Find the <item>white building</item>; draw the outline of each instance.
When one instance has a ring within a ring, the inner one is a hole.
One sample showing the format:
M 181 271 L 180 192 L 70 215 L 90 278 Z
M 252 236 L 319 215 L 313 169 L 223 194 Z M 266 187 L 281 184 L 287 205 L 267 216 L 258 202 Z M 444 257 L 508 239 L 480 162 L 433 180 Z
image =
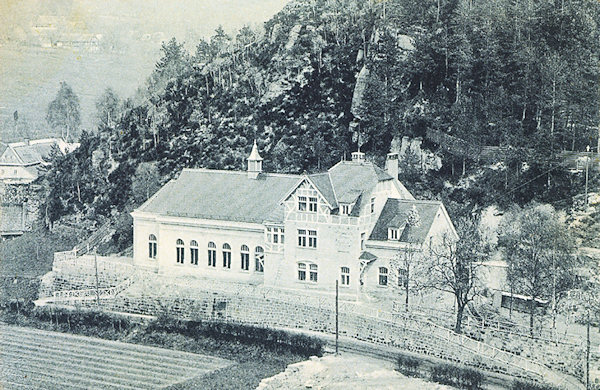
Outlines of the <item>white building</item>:
M 184 169 L 178 178 L 168 183 L 132 214 L 134 221 L 134 263 L 140 267 L 149 268 L 161 274 L 180 274 L 247 282 L 284 288 L 332 291 L 338 279 L 342 294 L 356 295 L 366 291 L 386 291 L 402 272 L 394 261 L 400 252 L 408 249 L 421 251 L 444 233 L 456 234 L 443 204 L 435 201 L 417 201 L 398 180 L 398 160 L 396 154 L 389 154 L 385 171 L 366 160 L 363 152 L 352 153 L 352 161 L 341 161 L 324 173 L 295 175 L 262 172 L 262 161 L 255 142 L 249 157 L 247 171 L 227 171 L 203 169 Z M 418 224 L 406 223 L 410 213 L 418 214 Z
M 48 165 L 48 160 L 53 150 L 64 155 L 80 146 L 75 143 L 68 143 L 58 138 L 50 138 L 46 139 L 28 140 L 21 142 L 7 143 L 9 144 L 0 143 L 0 182 L 7 184 L 27 184 L 33 182 L 38 176 L 40 167 Z

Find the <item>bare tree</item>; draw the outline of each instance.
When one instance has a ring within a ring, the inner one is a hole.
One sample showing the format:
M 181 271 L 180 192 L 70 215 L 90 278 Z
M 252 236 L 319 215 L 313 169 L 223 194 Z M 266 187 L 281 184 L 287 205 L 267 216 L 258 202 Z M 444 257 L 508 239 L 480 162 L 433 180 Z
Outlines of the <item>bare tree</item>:
M 80 117 L 80 108 L 79 99 L 70 86 L 65 82 L 60 82 L 60 88 L 55 98 L 48 106 L 46 118 L 47 123 L 54 128 L 61 128 L 61 137 L 69 143 L 72 133 L 78 129 L 81 122 Z
M 422 258 L 422 244 L 408 240 L 404 245 L 398 248 L 396 255 L 391 261 L 391 266 L 397 282 L 393 283 L 394 287 L 404 293 L 405 297 L 405 310 L 408 311 L 409 307 L 409 298 L 411 290 L 417 290 L 421 285 L 419 278 L 422 274 L 420 267 L 423 263 Z M 408 212 L 406 220 L 406 229 L 410 229 L 420 224 L 420 216 L 415 206 Z
M 523 209 L 517 209 L 507 214 L 506 221 L 501 227 L 501 233 L 499 239 L 499 245 L 503 247 L 508 265 L 507 272 L 507 278 L 511 283 L 511 290 L 527 296 L 529 300 L 530 332 L 533 337 L 534 331 L 534 321 L 538 300 L 552 300 L 552 313 L 556 313 L 556 302 L 560 292 L 568 288 L 572 273 L 573 265 L 572 246 L 567 226 L 560 219 L 552 206 L 546 205 L 532 205 Z
M 409 311 L 409 298 L 411 290 L 418 288 L 417 278 L 419 273 L 417 268 L 422 258 L 421 254 L 422 252 L 421 247 L 413 244 L 409 244 L 405 247 L 399 248 L 395 256 L 392 260 L 390 264 L 395 273 L 397 283 L 393 283 L 394 287 L 404 294 L 405 298 L 405 310 Z
M 432 245 L 427 274 L 429 287 L 444 291 L 450 291 L 454 296 L 457 307 L 455 329 L 455 333 L 461 333 L 464 310 L 468 304 L 476 298 L 480 293 L 479 269 L 481 265 L 482 249 L 482 242 L 480 234 L 478 220 L 474 218 L 463 218 L 458 221 L 457 228 L 459 238 L 449 234 L 443 234 L 440 244 Z

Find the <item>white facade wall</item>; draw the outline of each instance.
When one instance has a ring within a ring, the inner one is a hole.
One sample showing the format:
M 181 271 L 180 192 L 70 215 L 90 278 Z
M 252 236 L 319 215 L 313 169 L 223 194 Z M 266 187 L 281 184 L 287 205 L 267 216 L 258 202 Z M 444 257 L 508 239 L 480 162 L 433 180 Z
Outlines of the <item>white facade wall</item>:
M 27 183 L 32 181 L 36 179 L 36 176 L 31 174 L 31 172 L 26 169 L 25 166 L 19 165 L 0 165 L 0 180 L 7 182 L 18 182 Z
M 138 216 L 134 215 L 134 263 L 139 266 L 150 267 L 161 274 L 187 275 L 258 283 L 263 281 L 263 273 L 255 271 L 255 251 L 258 246 L 265 249 L 263 225 L 257 224 L 216 221 L 185 218 L 168 218 L 164 217 L 152 218 Z M 241 265 L 241 250 L 242 245 L 248 246 L 250 251 L 249 270 L 242 270 Z M 150 259 L 148 247 L 150 233 L 157 237 L 157 259 Z M 231 248 L 231 268 L 223 268 L 223 246 L 226 242 Z M 213 242 L 216 247 L 216 267 L 208 266 L 208 243 Z M 177 263 L 176 243 L 179 238 L 184 241 L 184 264 Z M 190 243 L 193 239 L 198 243 L 198 265 L 192 265 L 191 260 Z

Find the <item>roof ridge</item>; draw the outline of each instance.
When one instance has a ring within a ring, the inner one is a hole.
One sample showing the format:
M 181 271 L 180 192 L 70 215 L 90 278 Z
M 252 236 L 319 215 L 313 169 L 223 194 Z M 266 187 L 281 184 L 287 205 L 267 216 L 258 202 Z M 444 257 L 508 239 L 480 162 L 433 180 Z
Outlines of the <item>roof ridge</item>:
M 390 198 L 387 199 L 390 200 L 407 203 L 419 203 L 438 204 L 442 204 L 442 201 L 436 200 L 430 200 L 422 199 L 424 200 L 410 199 Z
M 220 173 L 235 174 L 242 175 L 246 175 L 248 171 L 234 170 L 217 169 L 205 168 L 183 168 L 181 172 L 187 171 L 190 172 L 197 172 Z M 261 172 L 261 175 L 271 176 L 276 177 L 300 178 L 303 175 L 297 174 L 291 174 L 283 173 Z

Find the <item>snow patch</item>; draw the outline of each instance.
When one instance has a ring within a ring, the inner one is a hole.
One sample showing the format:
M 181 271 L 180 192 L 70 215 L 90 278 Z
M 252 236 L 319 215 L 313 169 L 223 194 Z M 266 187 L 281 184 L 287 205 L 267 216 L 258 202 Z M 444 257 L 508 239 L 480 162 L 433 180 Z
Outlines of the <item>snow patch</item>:
M 292 389 L 319 389 L 323 390 L 360 389 L 411 389 L 434 390 L 451 390 L 451 387 L 425 381 L 418 378 L 407 378 L 395 370 L 392 363 L 362 356 L 346 354 L 336 356 L 331 355 L 320 358 L 312 357 L 307 361 L 289 365 L 285 371 L 269 378 L 263 379 L 257 388 L 259 390 Z

